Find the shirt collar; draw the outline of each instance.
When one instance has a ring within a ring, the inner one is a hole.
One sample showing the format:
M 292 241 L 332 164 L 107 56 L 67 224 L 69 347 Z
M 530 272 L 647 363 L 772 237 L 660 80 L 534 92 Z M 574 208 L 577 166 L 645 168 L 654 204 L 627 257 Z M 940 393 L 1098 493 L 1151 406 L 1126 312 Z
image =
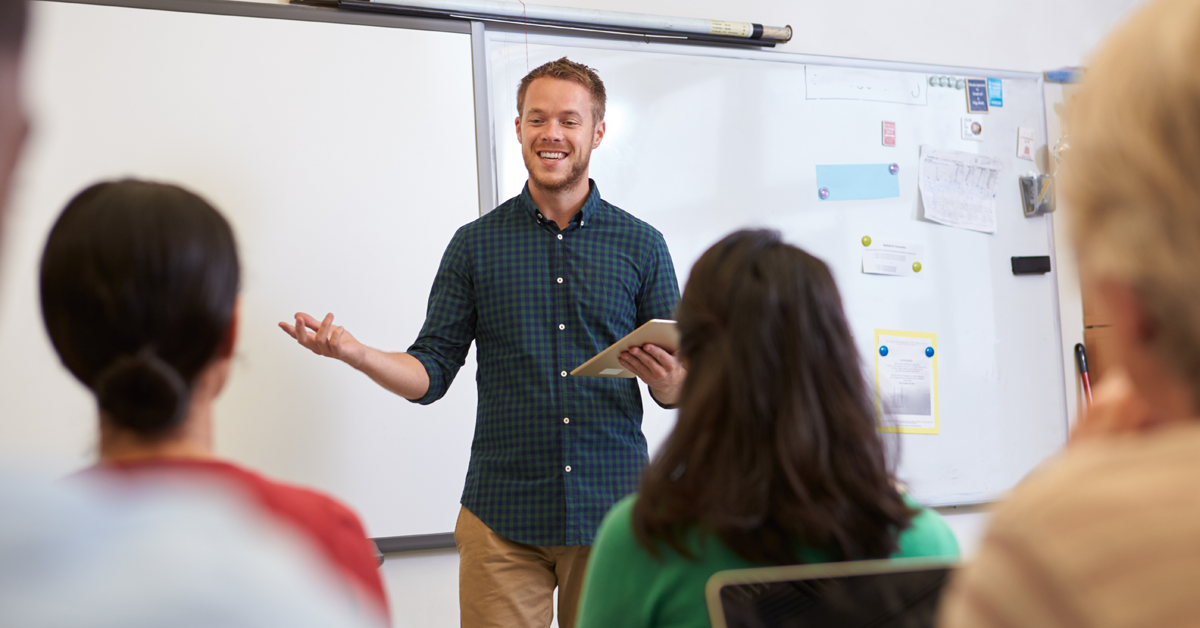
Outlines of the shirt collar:
M 598 187 L 594 181 L 589 178 L 589 194 L 580 211 L 572 218 L 573 222 L 585 227 L 596 217 L 600 209 L 602 202 Z M 528 181 L 523 188 L 518 201 L 525 210 L 536 222 L 543 223 L 547 221 L 540 212 L 530 194 Z

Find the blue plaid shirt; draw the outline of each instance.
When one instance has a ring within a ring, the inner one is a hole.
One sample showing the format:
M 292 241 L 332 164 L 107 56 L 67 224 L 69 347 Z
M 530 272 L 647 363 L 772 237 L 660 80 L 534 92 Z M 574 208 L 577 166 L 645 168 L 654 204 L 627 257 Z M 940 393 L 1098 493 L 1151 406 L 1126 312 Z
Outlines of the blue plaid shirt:
M 409 352 L 424 364 L 430 378 L 429 392 L 416 402 L 430 404 L 445 395 L 474 340 L 477 344 L 478 404 L 474 440 L 461 503 L 497 533 L 511 541 L 542 546 L 591 544 L 603 516 L 616 501 L 636 490 L 647 456 L 638 379 L 572 378 L 567 373 L 650 319 L 671 317 L 680 295 L 673 264 L 663 236 L 650 226 L 602 199 L 593 181 L 589 197 L 566 230 L 542 217 L 527 190 L 459 230 L 448 245 L 431 290 L 425 323 Z

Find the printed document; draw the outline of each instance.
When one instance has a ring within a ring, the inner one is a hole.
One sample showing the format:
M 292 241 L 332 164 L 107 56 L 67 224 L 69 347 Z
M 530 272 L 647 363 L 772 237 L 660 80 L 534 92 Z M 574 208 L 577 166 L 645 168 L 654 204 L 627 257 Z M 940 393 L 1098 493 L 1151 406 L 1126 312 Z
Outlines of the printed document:
M 903 276 L 914 276 L 919 274 L 922 269 L 924 246 L 920 244 L 906 242 L 886 240 L 871 240 L 863 250 L 862 261 L 862 273 Z
M 949 226 L 995 234 L 996 228 L 995 196 L 1003 165 L 999 160 L 976 154 L 945 150 L 937 150 L 922 145 L 919 172 L 919 188 L 924 207 L 924 218 Z
M 875 336 L 876 395 L 881 413 L 881 431 L 906 433 L 939 434 L 938 410 L 936 333 L 876 329 Z

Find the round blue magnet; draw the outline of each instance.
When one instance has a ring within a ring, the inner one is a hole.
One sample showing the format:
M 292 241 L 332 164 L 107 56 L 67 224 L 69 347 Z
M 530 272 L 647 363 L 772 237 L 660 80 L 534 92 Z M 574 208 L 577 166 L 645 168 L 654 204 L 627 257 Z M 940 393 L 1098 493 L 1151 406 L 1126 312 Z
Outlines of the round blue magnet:
M 819 199 L 825 200 L 829 198 L 830 194 L 828 188 L 823 187 L 818 190 Z
M 897 163 L 893 163 L 889 165 L 888 169 L 890 173 L 891 174 L 895 175 L 899 172 L 899 167 Z
M 933 348 L 928 346 L 925 350 L 925 355 L 928 357 L 933 357 L 933 356 L 935 352 Z
M 885 346 L 881 346 L 879 350 L 880 355 L 886 357 L 888 354 L 888 348 Z

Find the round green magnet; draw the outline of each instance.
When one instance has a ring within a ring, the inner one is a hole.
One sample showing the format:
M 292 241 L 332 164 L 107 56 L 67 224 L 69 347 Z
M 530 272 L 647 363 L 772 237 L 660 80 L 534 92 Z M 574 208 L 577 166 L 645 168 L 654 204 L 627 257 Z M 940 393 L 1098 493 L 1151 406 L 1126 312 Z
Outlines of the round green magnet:
M 922 266 L 920 262 L 914 262 L 912 267 L 914 272 L 920 272 L 922 268 Z
M 871 240 L 870 236 L 863 236 L 862 241 L 863 246 L 870 246 L 872 240 Z

